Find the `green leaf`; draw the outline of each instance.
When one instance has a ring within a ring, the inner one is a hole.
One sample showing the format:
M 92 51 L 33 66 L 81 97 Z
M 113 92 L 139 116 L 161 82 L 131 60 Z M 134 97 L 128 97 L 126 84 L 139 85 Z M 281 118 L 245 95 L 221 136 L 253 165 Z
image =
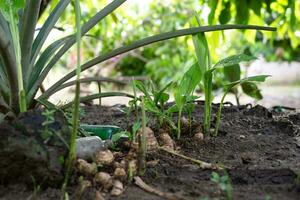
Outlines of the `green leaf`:
M 253 10 L 256 15 L 260 16 L 261 14 L 261 10 L 263 1 L 257 0 L 251 0 L 250 3 L 250 8 Z
M 269 77 L 271 76 L 269 75 L 256 75 L 258 76 L 253 76 L 249 77 L 236 81 L 230 83 L 225 85 L 224 87 L 226 90 L 230 90 L 233 87 L 239 84 L 241 84 L 245 82 L 264 82 L 268 76 Z
M 230 66 L 238 64 L 242 62 L 247 62 L 257 59 L 256 57 L 244 54 L 238 54 L 240 55 L 236 55 L 230 56 L 226 58 L 221 60 L 215 64 L 213 68 L 215 68 L 219 66 L 227 67 Z
M 249 9 L 248 5 L 247 0 L 239 0 L 235 1 L 236 3 L 236 7 L 237 13 L 236 11 L 236 16 L 235 20 L 237 24 L 247 24 L 249 20 Z
M 215 12 L 217 7 L 218 1 L 219 0 L 210 0 L 209 2 L 210 12 L 208 17 L 208 21 L 210 25 L 213 23 L 213 20 L 215 16 Z
M 219 16 L 219 20 L 220 24 L 225 24 L 229 22 L 231 18 L 231 13 L 230 9 L 231 5 L 230 1 L 226 2 L 223 1 L 224 7 Z
M 249 96 L 258 100 L 262 99 L 263 97 L 259 89 L 255 83 L 251 82 L 243 82 L 241 85 L 243 92 Z
M 120 139 L 126 137 L 124 138 L 128 138 L 130 134 L 128 131 L 122 131 L 118 133 L 112 135 L 111 141 L 114 143 L 118 142 Z
M 102 54 L 89 61 L 82 65 L 82 71 L 86 70 L 92 67 L 97 64 L 107 60 L 116 56 L 138 48 L 144 46 L 157 42 L 186 35 L 194 35 L 198 33 L 202 33 L 207 32 L 220 30 L 237 29 L 253 29 L 258 30 L 275 31 L 277 28 L 269 27 L 258 26 L 248 25 L 215 25 L 213 26 L 204 26 L 178 30 L 167 32 L 152 36 L 136 41 L 131 44 L 117 48 L 107 53 Z M 73 70 L 58 81 L 45 92 L 42 96 L 47 97 L 51 96 L 56 89 L 62 84 L 76 75 L 76 71 Z M 52 67 L 56 62 L 56 61 L 51 62 L 46 68 L 43 73 L 38 80 L 34 89 L 37 90 L 38 87 L 43 81 Z
M 187 96 L 192 95 L 197 85 L 198 85 L 201 80 L 202 75 L 201 72 L 200 68 L 197 63 L 195 63 L 186 71 L 181 80 L 178 87 L 179 89 L 179 91 L 178 91 L 181 96 Z
M 229 80 L 227 81 L 232 82 L 240 80 L 240 76 L 241 72 L 240 65 L 238 64 L 233 64 L 235 65 L 231 65 L 223 68 L 224 75 L 226 80 Z
M 31 65 L 32 63 L 32 66 L 36 59 L 39 54 L 42 47 L 50 32 L 51 31 L 58 20 L 67 6 L 70 2 L 70 0 L 61 0 L 56 6 L 53 11 L 52 11 L 40 30 L 35 39 L 32 47 L 31 58 Z
M 174 83 L 172 82 L 169 83 L 162 89 L 156 94 L 154 96 L 154 101 L 157 106 L 158 102 L 162 102 L 164 103 L 168 101 L 169 97 L 169 95 L 166 95 L 165 91 Z

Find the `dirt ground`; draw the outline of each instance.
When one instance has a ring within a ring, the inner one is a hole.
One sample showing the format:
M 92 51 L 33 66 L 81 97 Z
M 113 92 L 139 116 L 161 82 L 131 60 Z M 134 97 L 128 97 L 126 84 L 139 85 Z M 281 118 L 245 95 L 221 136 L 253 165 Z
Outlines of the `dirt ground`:
M 260 106 L 243 106 L 239 107 L 227 105 L 223 110 L 219 137 L 207 137 L 200 142 L 193 139 L 193 132 L 185 131 L 180 139 L 175 141 L 177 148 L 181 154 L 200 160 L 225 166 L 233 187 L 233 199 L 300 199 L 300 186 L 295 183 L 300 170 L 300 114 L 291 111 L 283 113 L 277 113 Z M 162 151 L 158 151 L 148 155 L 148 161 L 158 160 L 158 164 L 147 168 L 145 176 L 141 177 L 145 183 L 163 192 L 173 193 L 178 199 L 196 200 L 205 199 L 226 199 L 226 196 L 210 178 L 213 170 L 204 170 L 190 162 Z M 123 129 L 130 130 L 135 118 L 121 111 L 124 106 L 105 107 L 88 106 L 84 108 L 86 113 L 81 123 L 96 124 L 106 124 L 119 126 Z M 146 200 L 158 200 L 163 198 L 146 192 L 133 184 L 125 184 L 125 191 L 120 197 L 111 197 L 107 194 L 105 199 Z M 20 185 L 0 185 L 0 199 L 30 199 L 34 192 L 24 186 Z M 59 199 L 59 189 L 49 188 L 36 193 L 35 199 Z M 203 101 L 197 102 L 196 108 L 193 114 L 193 122 L 198 123 L 203 121 Z M 149 125 L 157 134 L 159 128 L 155 119 L 150 118 Z M 83 199 L 95 199 L 95 189 L 85 195 Z M 68 190 L 73 200 L 76 186 L 71 186 Z M 213 115 L 216 111 L 217 106 L 213 106 Z M 221 175 L 224 171 L 218 171 Z

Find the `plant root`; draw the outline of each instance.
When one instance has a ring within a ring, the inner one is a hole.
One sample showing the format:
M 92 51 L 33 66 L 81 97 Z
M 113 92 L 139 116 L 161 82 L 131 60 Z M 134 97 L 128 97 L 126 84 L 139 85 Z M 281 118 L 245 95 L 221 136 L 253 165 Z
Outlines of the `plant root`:
M 196 164 L 202 169 L 215 169 L 213 170 L 223 169 L 222 167 L 215 164 L 208 163 L 203 161 L 199 160 L 183 155 L 171 150 L 167 149 L 163 147 L 159 147 L 159 150 L 161 150 L 174 155 L 184 159 L 192 162 Z
M 174 195 L 176 194 L 163 192 L 152 187 L 146 184 L 140 177 L 136 176 L 137 177 L 134 177 L 135 184 L 145 191 L 149 193 L 151 193 L 166 199 L 169 200 L 184 200 L 184 198 Z

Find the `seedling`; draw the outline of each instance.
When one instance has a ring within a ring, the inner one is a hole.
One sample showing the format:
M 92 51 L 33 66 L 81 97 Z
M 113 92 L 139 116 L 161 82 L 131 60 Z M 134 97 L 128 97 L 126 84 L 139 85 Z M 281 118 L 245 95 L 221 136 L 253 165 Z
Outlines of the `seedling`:
M 232 200 L 232 194 L 233 188 L 231 184 L 231 181 L 229 176 L 226 171 L 225 174 L 226 175 L 221 176 L 217 173 L 216 172 L 212 172 L 211 177 L 211 181 L 215 182 L 216 183 L 217 183 L 221 190 L 221 191 L 226 192 L 226 196 L 227 198 L 225 199 L 229 200 Z
M 165 103 L 169 100 L 169 96 L 170 95 L 165 92 L 172 84 L 172 82 L 166 85 L 163 89 L 159 90 L 155 90 L 157 89 L 150 83 L 151 85 L 147 87 L 145 84 L 140 81 L 135 81 L 135 87 L 140 90 L 143 94 L 145 110 L 150 113 L 154 114 L 157 118 L 161 126 L 165 121 L 172 129 L 176 129 L 176 127 L 174 123 L 171 119 L 167 114 L 165 110 Z
M 207 41 L 204 33 L 200 33 L 193 35 L 193 42 L 196 53 L 198 66 L 197 73 L 198 71 L 199 86 L 204 92 L 205 96 L 204 121 L 204 131 L 206 134 L 210 134 L 211 122 L 211 111 L 213 96 L 212 92 L 212 88 L 213 72 L 219 67 L 227 67 L 238 64 L 241 62 L 247 62 L 256 59 L 255 57 L 249 55 L 243 54 L 230 56 L 220 61 L 213 65 L 211 60 L 210 53 Z M 199 26 L 200 26 L 200 20 L 196 14 L 195 15 L 196 19 Z
M 233 82 L 230 83 L 224 86 L 224 93 L 221 100 L 217 114 L 217 119 L 214 132 L 214 135 L 217 136 L 220 123 L 221 119 L 221 114 L 224 101 L 224 100 L 226 96 L 230 91 L 232 88 L 240 84 L 247 83 L 245 84 L 250 84 L 254 82 L 264 82 L 268 76 L 269 75 L 257 75 L 259 76 L 254 76 L 246 78 Z
M 178 114 L 177 133 L 177 138 L 180 138 L 181 132 L 181 120 L 182 110 L 189 100 L 194 100 L 192 99 L 198 98 L 193 96 L 193 93 L 196 87 L 200 81 L 201 79 L 201 72 L 199 67 L 196 62 L 195 64 L 190 67 L 188 71 L 184 74 L 180 82 L 178 87 L 175 91 L 174 96 L 176 105 L 178 109 Z M 169 112 L 170 114 L 170 109 Z
M 139 146 L 138 153 L 138 173 L 140 176 L 145 174 L 146 168 L 146 162 L 147 146 L 146 129 L 146 115 L 145 108 L 144 99 L 145 98 L 141 97 L 142 119 L 142 131 L 140 135 L 138 137 L 138 142 Z

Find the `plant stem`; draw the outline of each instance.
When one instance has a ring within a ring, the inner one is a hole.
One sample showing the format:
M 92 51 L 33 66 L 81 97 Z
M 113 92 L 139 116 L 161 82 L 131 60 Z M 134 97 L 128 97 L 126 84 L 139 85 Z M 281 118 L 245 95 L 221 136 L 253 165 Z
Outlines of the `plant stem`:
M 77 51 L 77 58 L 76 79 L 76 87 L 75 91 L 74 108 L 72 120 L 72 131 L 70 141 L 70 146 L 68 158 L 66 163 L 67 171 L 66 169 L 66 174 L 62 190 L 65 191 L 71 171 L 74 162 L 76 158 L 76 142 L 77 132 L 79 124 L 79 112 L 80 92 L 80 82 L 81 62 L 80 55 L 81 45 L 80 41 L 81 37 L 81 23 L 80 25 L 81 16 L 80 5 L 79 0 L 75 0 L 75 6 L 76 26 L 76 31 Z
M 17 24 L 15 17 L 14 19 L 13 11 L 11 6 L 9 6 L 9 13 L 10 21 L 9 25 L 11 30 L 12 37 L 14 48 L 15 55 L 16 59 L 17 69 L 18 88 L 19 90 L 19 102 L 20 112 L 26 112 L 27 110 L 26 99 L 26 95 L 23 84 L 23 77 L 21 61 L 21 50 L 19 40 L 19 36 Z
M 142 113 L 142 134 L 138 136 L 139 142 L 139 147 L 138 164 L 138 174 L 143 176 L 146 170 L 146 159 L 147 147 L 146 130 L 146 118 L 144 102 L 144 98 L 142 97 L 141 96 L 142 105 L 141 103 Z
M 177 133 L 177 139 L 179 139 L 181 135 L 181 122 L 182 108 L 179 108 L 178 118 Z
M 229 91 L 225 91 L 225 92 L 222 97 L 219 107 L 217 115 L 217 119 L 214 132 L 214 136 L 217 136 L 220 123 L 221 119 L 222 108 L 223 106 L 224 100 L 228 92 Z

